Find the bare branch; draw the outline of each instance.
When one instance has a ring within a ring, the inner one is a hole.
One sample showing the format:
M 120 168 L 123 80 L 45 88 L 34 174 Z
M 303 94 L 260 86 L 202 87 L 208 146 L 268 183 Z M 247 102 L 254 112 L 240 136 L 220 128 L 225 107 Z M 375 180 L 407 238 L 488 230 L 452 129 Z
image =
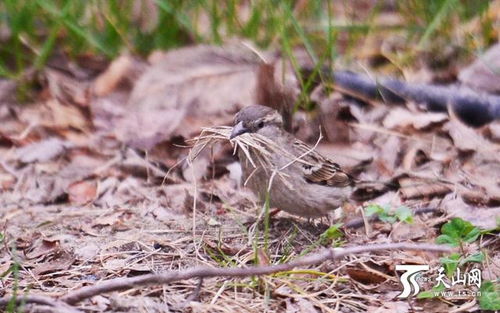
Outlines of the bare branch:
M 49 297 L 38 295 L 28 295 L 24 296 L 18 295 L 14 299 L 16 306 L 21 306 L 27 304 L 33 304 L 49 306 L 54 312 L 61 313 L 78 313 L 82 312 L 64 302 L 59 301 Z M 4 308 L 12 301 L 13 297 L 12 296 L 8 296 L 0 299 L 0 308 Z
M 149 274 L 140 276 L 123 278 L 118 278 L 106 281 L 92 286 L 88 286 L 81 288 L 69 293 L 60 299 L 69 304 L 74 304 L 97 295 L 115 291 L 125 290 L 141 286 L 165 284 L 177 281 L 195 278 L 230 277 L 244 277 L 270 274 L 278 272 L 291 270 L 296 267 L 315 265 L 322 263 L 328 260 L 338 259 L 348 255 L 367 252 L 397 250 L 411 250 L 441 252 L 451 252 L 450 248 L 443 246 L 421 243 L 422 244 L 404 243 L 388 243 L 386 244 L 377 244 L 344 248 L 335 248 L 325 249 L 319 252 L 302 257 L 288 263 L 266 266 L 257 266 L 242 268 L 229 268 L 197 267 L 184 270 L 159 274 Z

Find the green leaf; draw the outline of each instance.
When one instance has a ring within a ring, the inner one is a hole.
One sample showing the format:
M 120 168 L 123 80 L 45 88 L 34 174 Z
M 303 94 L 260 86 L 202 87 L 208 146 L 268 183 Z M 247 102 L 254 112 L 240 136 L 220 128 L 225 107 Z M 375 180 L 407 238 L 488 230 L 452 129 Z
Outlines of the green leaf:
M 436 241 L 438 243 L 445 243 L 449 244 L 453 246 L 458 246 L 461 242 L 465 242 L 469 243 L 475 241 L 479 236 L 481 234 L 480 229 L 474 226 L 469 222 L 463 220 L 459 218 L 454 218 L 442 226 L 441 231 L 442 235 L 437 238 Z
M 393 224 L 394 223 L 398 220 L 397 219 L 396 217 L 391 215 L 384 212 L 385 213 L 380 213 L 379 216 L 378 216 L 381 221 Z
M 464 238 L 464 241 L 469 243 L 473 242 L 478 238 L 481 233 L 481 232 L 478 227 L 474 227 L 471 231 L 466 234 Z
M 408 223 L 411 223 L 413 220 L 412 212 L 408 207 L 402 206 L 397 209 L 393 212 L 391 211 L 390 207 L 378 205 L 379 204 L 371 204 L 365 208 L 365 215 L 369 217 L 376 214 L 381 221 L 393 224 L 398 220 Z
M 500 310 L 500 285 L 498 282 L 488 281 L 484 281 L 480 289 L 479 304 L 481 309 L 486 310 Z
M 408 223 L 412 223 L 413 221 L 413 215 L 412 210 L 405 206 L 401 206 L 397 208 L 395 212 L 395 215 L 400 221 Z
M 445 290 L 445 286 L 442 284 L 437 285 L 439 286 L 434 287 L 430 290 L 421 292 L 415 297 L 418 299 L 426 299 L 439 297 L 440 296 L 435 294 Z
M 418 299 L 426 299 L 435 298 L 434 292 L 431 290 L 427 291 L 423 291 L 419 293 L 416 297 Z
M 441 244 L 449 244 L 449 245 L 454 247 L 459 246 L 460 242 L 460 241 L 448 235 L 441 235 L 436 238 L 436 243 Z
M 365 215 L 369 217 L 375 214 L 380 214 L 385 212 L 384 208 L 382 206 L 375 204 L 371 204 L 365 208 Z
M 453 253 L 447 257 L 440 258 L 440 260 L 442 264 L 445 269 L 446 275 L 451 278 L 453 274 L 456 270 L 459 264 L 459 261 L 461 256 L 457 253 Z
M 344 235 L 340 228 L 343 224 L 341 223 L 336 223 L 328 228 L 327 230 L 320 235 L 320 242 L 323 243 L 340 238 Z
M 484 261 L 485 257 L 483 253 L 481 252 L 477 252 L 479 253 L 476 253 L 467 257 L 460 261 L 459 265 L 461 266 L 468 262 L 481 263 Z

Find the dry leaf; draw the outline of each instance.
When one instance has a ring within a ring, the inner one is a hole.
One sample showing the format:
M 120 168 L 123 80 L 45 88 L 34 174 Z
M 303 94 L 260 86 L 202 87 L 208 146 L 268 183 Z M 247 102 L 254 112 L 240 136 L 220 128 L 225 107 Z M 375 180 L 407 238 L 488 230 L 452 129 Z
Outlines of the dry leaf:
M 346 271 L 351 278 L 363 284 L 378 284 L 383 282 L 390 278 L 389 276 L 381 272 L 371 268 L 367 266 L 362 267 L 364 268 L 357 268 L 351 267 L 346 269 Z
M 37 117 L 41 121 L 37 122 L 41 124 L 41 125 L 51 129 L 66 130 L 73 128 L 79 130 L 83 132 L 88 132 L 91 127 L 91 122 L 87 116 L 80 109 L 73 105 L 64 104 L 55 99 L 51 99 L 45 103 L 47 109 L 46 116 Z
M 62 251 L 57 252 L 49 262 L 45 262 L 38 265 L 34 268 L 33 272 L 37 275 L 41 275 L 59 271 L 66 270 L 75 262 L 74 256 L 68 252 Z
M 16 181 L 16 177 L 10 174 L 8 174 L 0 173 L 0 190 L 6 190 L 10 189 L 15 186 L 14 185 Z
M 492 123 L 486 126 L 485 129 L 485 133 L 487 137 L 491 140 L 496 143 L 500 143 L 500 123 L 498 122 L 492 122 Z
M 241 107 L 255 103 L 256 74 L 259 68 L 260 60 L 250 49 L 241 46 L 234 45 L 223 47 L 201 46 L 189 47 L 168 52 L 142 75 L 134 88 L 127 106 L 129 113 L 117 131 L 118 137 L 132 146 L 149 149 L 159 142 L 169 139 L 174 136 L 190 137 L 199 130 L 200 126 L 223 125 L 232 122 L 233 116 Z
M 492 93 L 500 93 L 500 44 L 498 43 L 491 47 L 483 54 L 478 56 L 477 60 L 469 66 L 461 70 L 459 74 L 459 78 L 462 83 L 471 87 L 472 88 L 481 90 Z
M 23 147 L 16 150 L 16 155 L 19 160 L 24 163 L 42 162 L 46 162 L 62 154 L 66 150 L 64 149 L 73 146 L 69 143 L 61 140 L 57 138 L 50 138 L 41 141 L 33 143 Z
M 86 81 L 78 80 L 60 71 L 52 69 L 46 69 L 45 74 L 51 95 L 55 100 L 64 104 L 76 104 L 77 106 L 86 107 L 89 105 L 90 95 L 89 83 Z
M 25 254 L 28 259 L 36 259 L 42 256 L 45 256 L 56 251 L 60 249 L 59 241 L 57 240 L 49 240 L 42 239 L 35 241 L 32 246 L 32 250 Z
M 338 93 L 334 93 L 327 96 L 323 89 L 319 89 L 316 91 L 317 99 L 312 99 L 319 103 L 320 111 L 319 118 L 318 118 L 325 131 L 325 136 L 330 142 L 341 143 L 349 143 L 351 134 L 350 129 L 347 122 L 351 122 L 350 118 L 344 118 L 344 116 L 350 116 L 354 121 L 354 119 L 350 113 L 350 102 L 344 99 L 343 96 Z
M 427 198 L 439 196 L 442 196 L 452 191 L 452 187 L 447 184 L 440 182 L 436 179 L 427 179 L 416 177 L 402 177 L 397 180 L 401 188 L 399 190 L 403 199 Z
M 139 61 L 128 54 L 124 54 L 115 59 L 109 66 L 93 83 L 93 90 L 96 96 L 101 97 L 105 96 L 113 92 L 121 82 L 134 82 L 142 73 L 146 65 Z
M 68 190 L 69 201 L 74 205 L 83 205 L 87 204 L 91 202 L 96 199 L 97 193 L 97 183 L 94 181 L 90 181 L 86 180 L 84 181 L 74 182 L 69 185 Z
M 394 241 L 405 241 L 417 239 L 421 238 L 425 238 L 433 234 L 433 232 L 426 224 L 422 222 L 417 218 L 410 224 L 401 222 L 396 224 L 393 228 L 391 235 Z
M 491 146 L 491 143 L 489 142 L 477 131 L 464 125 L 464 124 L 456 120 L 452 120 L 442 128 L 447 131 L 452 139 L 454 144 L 460 151 L 467 152 L 472 152 L 476 151 L 488 153 L 487 149 Z
M 407 132 L 411 132 L 412 128 L 416 130 L 422 130 L 442 123 L 449 119 L 447 113 L 411 112 L 408 110 L 397 107 L 399 108 L 394 108 L 389 111 L 389 115 L 384 119 L 383 124 L 385 128 L 391 129 L 395 129 Z
M 479 207 L 467 204 L 459 197 L 452 198 L 454 197 L 448 196 L 443 201 L 443 208 L 447 214 L 453 217 L 457 217 L 461 218 L 470 222 L 474 225 L 482 229 L 488 230 L 489 229 L 494 229 L 498 226 L 498 222 L 500 219 L 500 207 Z

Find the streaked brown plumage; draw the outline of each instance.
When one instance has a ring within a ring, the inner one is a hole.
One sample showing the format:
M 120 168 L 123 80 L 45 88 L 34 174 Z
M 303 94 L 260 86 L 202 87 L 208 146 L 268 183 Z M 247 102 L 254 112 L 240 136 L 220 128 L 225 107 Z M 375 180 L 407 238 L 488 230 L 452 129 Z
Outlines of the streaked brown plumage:
M 247 155 L 240 150 L 238 154 L 241 162 L 245 181 L 247 180 L 247 186 L 255 192 L 261 200 L 265 199 L 273 171 L 280 173 L 274 176 L 269 195 L 271 206 L 281 209 L 293 214 L 306 217 L 320 217 L 341 206 L 351 191 L 353 183 L 352 178 L 342 170 L 339 165 L 315 151 L 283 129 L 282 118 L 278 112 L 270 108 L 258 105 L 244 107 L 236 116 L 231 139 L 241 135 L 250 136 L 256 134 L 266 137 L 279 147 L 283 153 L 273 152 L 269 158 L 270 167 L 265 167 L 258 164 L 256 169 L 247 158 Z M 257 157 L 258 151 L 253 149 L 249 152 Z

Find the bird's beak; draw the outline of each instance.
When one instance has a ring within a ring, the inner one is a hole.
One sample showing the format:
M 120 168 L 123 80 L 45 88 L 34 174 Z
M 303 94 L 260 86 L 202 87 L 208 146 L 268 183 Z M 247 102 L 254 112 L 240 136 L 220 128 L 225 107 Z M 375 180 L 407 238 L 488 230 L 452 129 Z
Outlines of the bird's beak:
M 240 122 L 234 126 L 230 136 L 230 139 L 232 139 L 240 135 L 249 131 L 248 129 L 244 127 L 243 122 Z

